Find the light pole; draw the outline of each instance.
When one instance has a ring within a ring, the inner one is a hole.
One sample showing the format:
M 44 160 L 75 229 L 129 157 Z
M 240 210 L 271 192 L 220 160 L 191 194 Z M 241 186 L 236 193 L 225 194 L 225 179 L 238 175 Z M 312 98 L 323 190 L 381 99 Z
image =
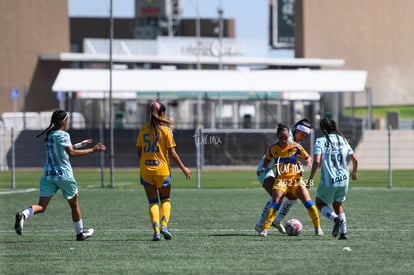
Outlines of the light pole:
M 110 186 L 114 188 L 114 130 L 113 105 L 112 87 L 113 83 L 112 78 L 112 69 L 113 65 L 112 54 L 113 48 L 112 50 L 113 38 L 113 0 L 110 0 L 110 27 L 109 34 L 110 38 L 109 41 L 109 116 L 110 138 L 109 136 L 110 142 L 110 178 Z
M 223 70 L 222 57 L 223 28 L 223 14 L 224 12 L 222 7 L 222 3 L 220 0 L 220 5 L 217 10 L 219 19 L 219 70 Z M 221 91 L 219 94 L 219 128 L 223 128 L 223 96 Z

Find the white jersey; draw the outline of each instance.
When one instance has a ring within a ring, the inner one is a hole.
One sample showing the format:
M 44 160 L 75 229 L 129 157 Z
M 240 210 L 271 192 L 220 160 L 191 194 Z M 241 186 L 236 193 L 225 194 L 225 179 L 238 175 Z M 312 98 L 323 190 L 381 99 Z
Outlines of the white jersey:
M 328 187 L 344 187 L 348 185 L 349 181 L 349 173 L 347 165 L 347 157 L 354 153 L 348 142 L 341 136 L 336 134 L 329 134 L 329 138 L 332 143 L 329 142 L 326 136 L 321 137 L 316 140 L 314 148 L 314 155 L 321 155 L 321 184 Z
M 43 172 L 42 178 L 51 181 L 61 181 L 74 180 L 73 172 L 69 157 L 65 149 L 67 147 L 72 146 L 72 145 L 69 133 L 61 130 L 51 131 L 48 135 L 45 146 L 46 148 L 46 161 Z

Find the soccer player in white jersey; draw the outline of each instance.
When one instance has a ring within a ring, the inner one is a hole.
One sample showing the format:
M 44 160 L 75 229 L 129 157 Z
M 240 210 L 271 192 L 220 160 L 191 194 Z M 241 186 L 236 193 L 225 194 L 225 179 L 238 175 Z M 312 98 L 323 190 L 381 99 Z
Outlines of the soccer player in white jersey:
M 76 144 L 72 145 L 69 133 L 67 132 L 69 125 L 69 118 L 67 113 L 62 110 L 55 110 L 52 115 L 50 125 L 40 134 L 36 136 L 39 137 L 45 133 L 46 161 L 40 181 L 40 190 L 39 203 L 31 206 L 21 212 L 17 213 L 15 219 L 15 230 L 18 235 L 22 235 L 25 220 L 31 218 L 34 214 L 43 213 L 46 209 L 51 199 L 60 188 L 64 197 L 68 202 L 71 209 L 72 219 L 76 234 L 76 240 L 82 241 L 92 236 L 93 229 L 84 230 L 82 218 L 78 200 L 78 187 L 73 172 L 69 157 L 81 156 L 106 150 L 105 145 L 99 143 L 88 149 L 79 149 L 85 146 L 92 143 L 92 139 L 88 139 Z
M 256 171 L 261 172 L 257 177 L 260 183 L 270 196 L 270 199 L 266 203 L 261 215 L 261 216 L 256 224 L 255 229 L 259 234 L 262 230 L 262 228 L 265 216 L 272 203 L 272 189 L 275 178 L 274 164 L 273 160 L 269 162 L 268 167 L 263 167 L 265 155 L 261 158 Z M 273 223 L 273 226 L 277 228 L 280 233 L 286 234 L 286 231 L 282 223 L 283 218 L 287 215 L 291 207 L 297 202 L 297 197 L 290 193 L 286 193 L 286 199 L 281 206 Z M 293 128 L 293 132 L 290 133 L 289 139 L 299 143 L 305 139 L 311 132 L 311 124 L 309 120 L 305 118 L 298 121 L 294 124 Z
M 320 212 L 326 217 L 334 222 L 332 236 L 344 240 L 348 239 L 346 218 L 343 206 L 346 196 L 348 190 L 349 178 L 353 180 L 357 180 L 357 171 L 358 161 L 352 149 L 344 136 L 337 128 L 336 122 L 331 118 L 324 117 L 320 122 L 320 128 L 324 136 L 317 138 L 314 148 L 314 158 L 309 180 L 311 182 L 320 164 L 321 167 L 321 177 L 316 196 L 316 204 Z M 348 155 L 352 162 L 352 172 L 349 174 L 347 163 Z M 332 204 L 333 209 L 327 205 Z

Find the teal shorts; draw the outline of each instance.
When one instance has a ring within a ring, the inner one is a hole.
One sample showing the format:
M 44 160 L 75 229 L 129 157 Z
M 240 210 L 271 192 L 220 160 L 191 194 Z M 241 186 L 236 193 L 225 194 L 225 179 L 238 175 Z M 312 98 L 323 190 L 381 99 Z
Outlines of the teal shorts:
M 319 185 L 316 192 L 316 196 L 320 198 L 321 200 L 327 204 L 331 204 L 335 201 L 340 202 L 344 202 L 346 199 L 346 195 L 348 190 L 348 186 L 340 187 L 328 187 L 322 184 L 319 184 Z
M 274 179 L 275 175 L 275 174 L 273 169 L 269 169 L 269 170 L 264 172 L 258 176 L 257 177 L 257 178 L 262 186 L 263 186 L 265 179 L 269 177 L 273 177 Z
M 56 193 L 60 188 L 62 191 L 63 197 L 67 200 L 69 200 L 73 198 L 78 192 L 78 188 L 77 184 L 75 180 L 59 181 L 54 181 L 48 180 L 42 177 L 40 181 L 40 197 L 50 197 L 56 194 Z

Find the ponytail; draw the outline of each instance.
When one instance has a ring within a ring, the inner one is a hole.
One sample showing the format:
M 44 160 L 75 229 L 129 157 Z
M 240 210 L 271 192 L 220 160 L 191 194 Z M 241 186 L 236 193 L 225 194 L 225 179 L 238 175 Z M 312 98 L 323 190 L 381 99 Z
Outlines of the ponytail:
M 320 126 L 321 130 L 328 141 L 333 148 L 333 144 L 329 136 L 331 133 L 339 135 L 346 141 L 346 139 L 342 132 L 341 132 L 337 129 L 337 125 L 335 121 L 331 118 L 325 117 L 320 122 Z
M 162 112 L 166 112 L 166 107 L 160 102 L 156 101 L 151 104 L 150 109 L 150 125 L 152 133 L 152 134 L 157 135 L 160 129 L 160 125 L 173 126 L 174 124 L 175 123 L 170 120 L 160 116 Z
M 46 134 L 45 142 L 47 139 L 48 134 L 52 131 L 59 130 L 62 126 L 63 122 L 68 118 L 68 114 L 65 111 L 61 110 L 57 110 L 52 113 L 51 121 L 48 127 L 43 131 L 40 134 L 36 135 L 36 139 L 37 138 L 45 134 Z

